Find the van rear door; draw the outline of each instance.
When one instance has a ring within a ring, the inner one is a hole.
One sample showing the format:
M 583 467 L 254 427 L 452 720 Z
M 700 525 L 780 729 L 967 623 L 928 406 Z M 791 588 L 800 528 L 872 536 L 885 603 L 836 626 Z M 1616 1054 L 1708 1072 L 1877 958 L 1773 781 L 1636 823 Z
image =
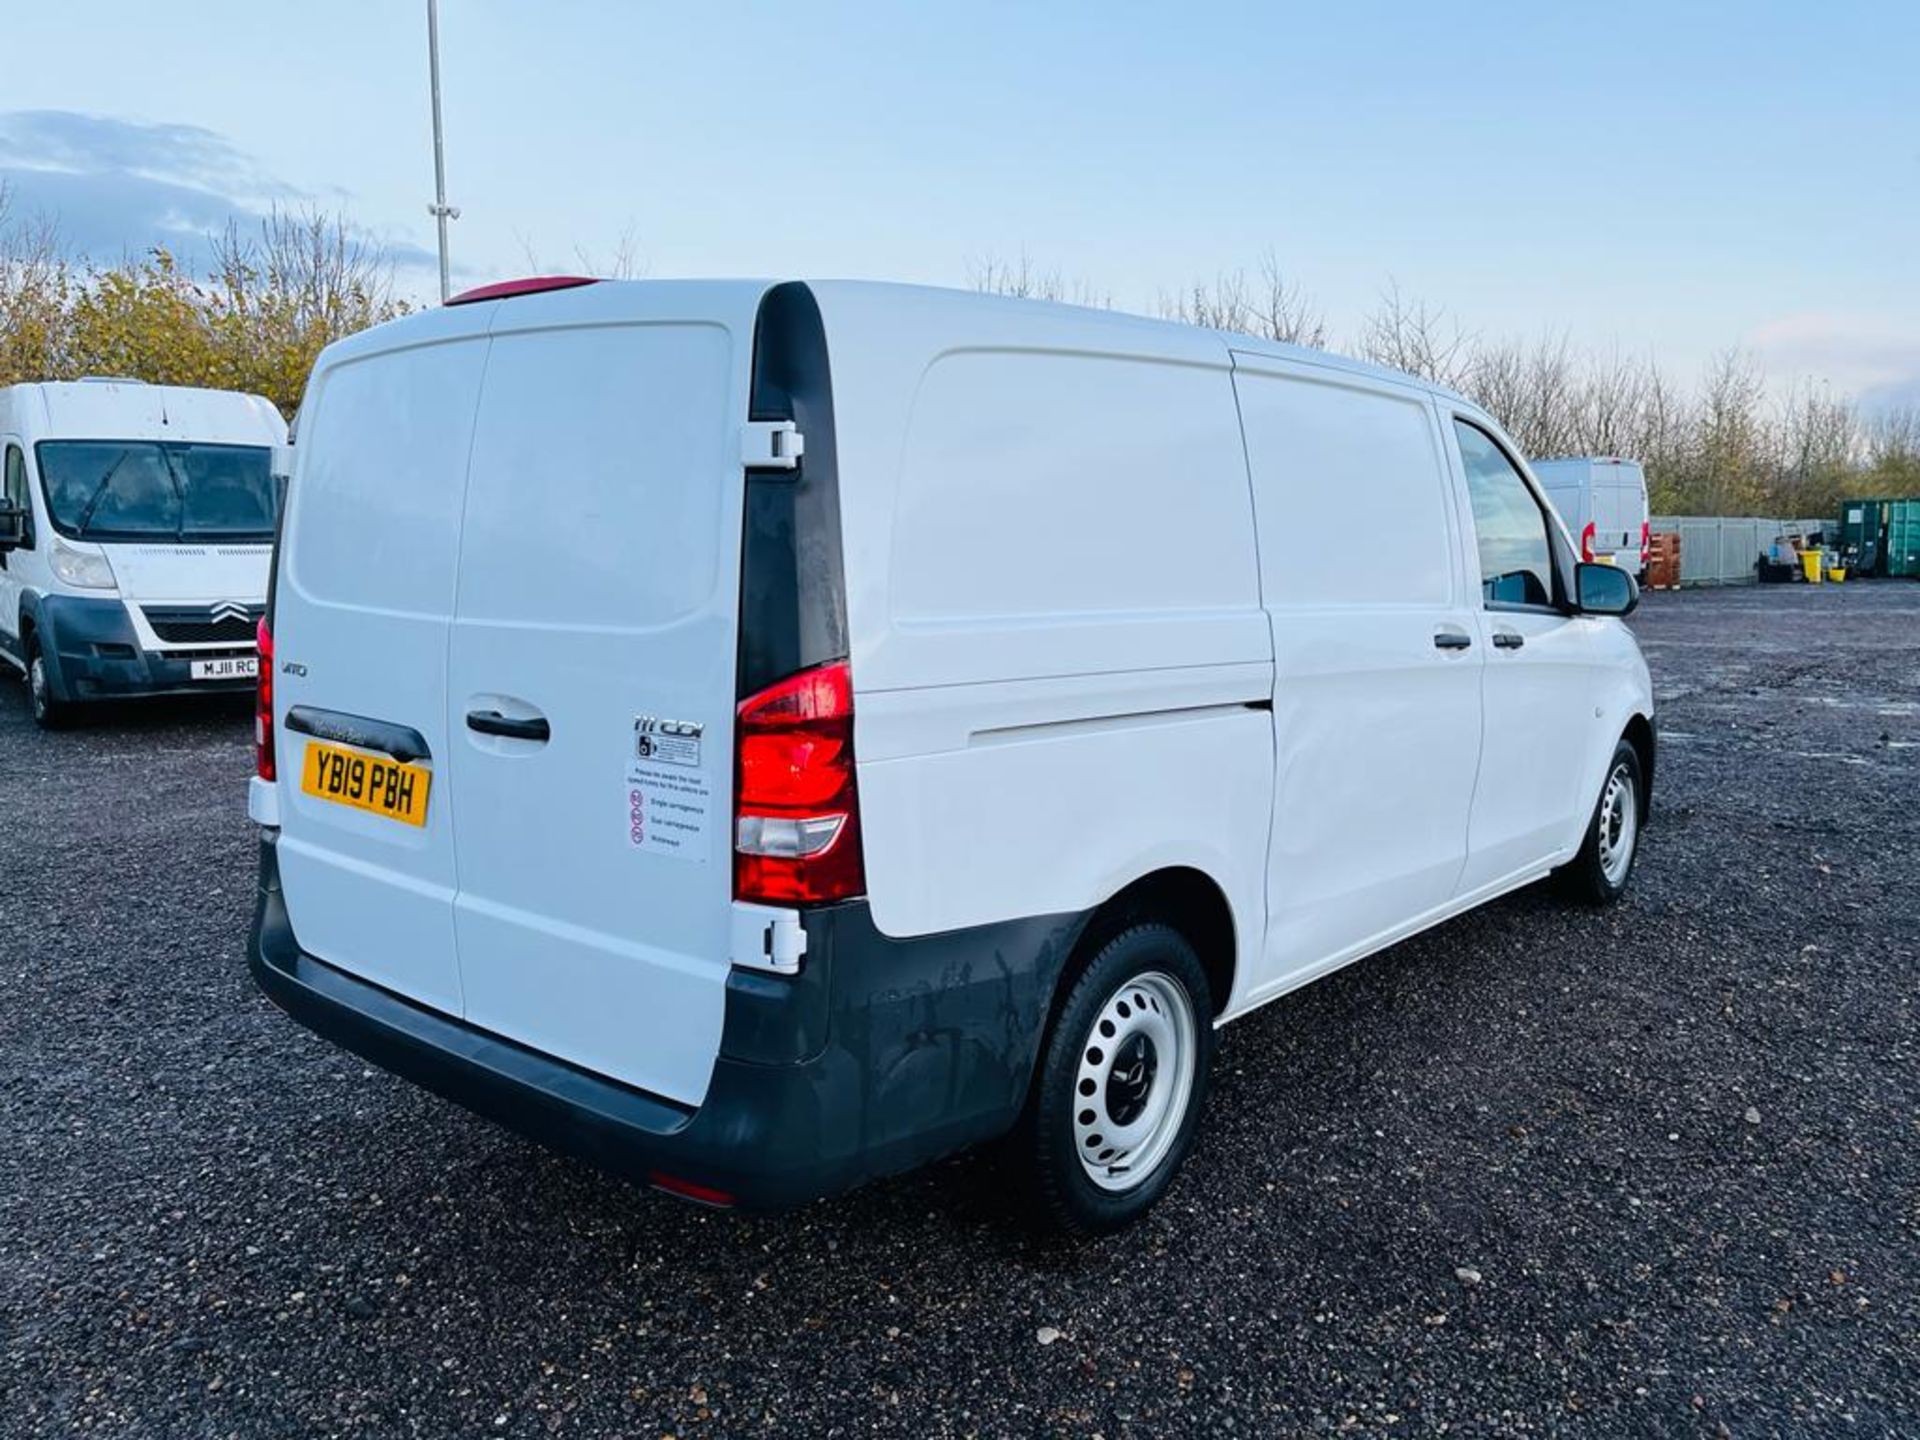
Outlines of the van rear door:
M 396 348 L 376 332 L 353 339 L 320 366 L 307 396 L 285 523 L 273 618 L 281 831 L 277 849 L 281 882 L 294 931 L 307 953 L 432 1007 L 457 1016 L 463 1008 L 451 913 L 455 888 L 453 810 L 444 781 L 448 750 L 446 668 L 469 449 L 487 352 L 484 315 L 445 309 L 405 321 L 410 343 Z M 371 812 L 346 790 L 330 796 L 307 782 L 357 758 L 364 767 L 401 758 L 426 774 L 422 825 Z
M 702 1100 L 720 1040 L 730 943 L 732 743 L 743 485 L 741 451 L 758 287 L 606 285 L 500 302 L 475 421 L 446 672 L 447 791 L 460 877 L 453 909 L 466 1018 L 477 1026 L 687 1105 Z
M 1638 488 L 1621 465 L 1596 467 L 1595 493 L 1596 553 L 1616 554 L 1632 550 L 1637 563 L 1641 506 Z

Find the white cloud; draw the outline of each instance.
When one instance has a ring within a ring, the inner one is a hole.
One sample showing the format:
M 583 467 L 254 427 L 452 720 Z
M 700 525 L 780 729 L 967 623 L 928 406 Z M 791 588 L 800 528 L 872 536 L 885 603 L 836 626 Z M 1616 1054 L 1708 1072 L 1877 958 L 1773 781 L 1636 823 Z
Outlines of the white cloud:
M 76 254 L 107 262 L 163 247 L 191 267 L 205 260 L 208 237 L 234 223 L 250 229 L 273 207 L 312 205 L 314 197 L 264 172 L 252 158 L 217 132 L 192 125 L 143 123 L 113 117 L 54 110 L 0 112 L 0 175 L 16 215 L 43 216 L 54 222 L 63 245 Z M 393 263 L 403 266 L 433 265 L 433 253 L 410 242 L 389 242 L 370 237 Z
M 1920 402 L 1920 334 L 1877 317 L 1837 312 L 1804 312 L 1780 317 L 1759 327 L 1749 338 L 1749 344 L 1766 369 L 1774 375 L 1827 381 L 1837 390 L 1856 395 L 1867 408 Z

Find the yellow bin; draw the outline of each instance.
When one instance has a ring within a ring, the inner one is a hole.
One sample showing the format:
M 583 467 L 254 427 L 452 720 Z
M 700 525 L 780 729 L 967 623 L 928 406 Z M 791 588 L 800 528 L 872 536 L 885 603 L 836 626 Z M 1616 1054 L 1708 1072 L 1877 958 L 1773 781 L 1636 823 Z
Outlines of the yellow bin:
M 1838 566 L 1829 566 L 1826 571 L 1826 579 L 1834 583 L 1843 583 L 1847 575 L 1846 568 Z
M 1823 576 L 1823 552 L 1819 550 L 1809 550 L 1802 552 L 1801 557 L 1805 578 L 1810 583 L 1821 583 Z

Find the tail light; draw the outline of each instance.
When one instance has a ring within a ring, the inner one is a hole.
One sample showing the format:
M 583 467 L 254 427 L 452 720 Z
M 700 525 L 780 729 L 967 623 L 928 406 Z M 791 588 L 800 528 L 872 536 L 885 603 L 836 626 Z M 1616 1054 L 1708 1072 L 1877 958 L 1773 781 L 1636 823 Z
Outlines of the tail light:
M 662 1191 L 712 1208 L 730 1208 L 736 1204 L 735 1196 L 729 1192 L 655 1170 L 649 1174 L 649 1184 Z
M 1640 565 L 1643 570 L 1647 568 L 1650 560 L 1650 520 L 1643 520 L 1640 547 Z
M 273 641 L 268 621 L 263 617 L 257 625 L 256 638 L 258 655 L 256 689 L 256 772 L 259 778 L 268 781 L 276 780 L 273 708 Z
M 736 718 L 735 895 L 740 900 L 775 904 L 831 902 L 859 895 L 865 890 L 853 754 L 853 702 L 849 664 L 842 659 L 788 676 L 740 703 Z
M 1581 559 L 1585 562 L 1592 562 L 1594 558 L 1594 542 L 1596 531 L 1595 522 L 1589 521 L 1581 531 Z

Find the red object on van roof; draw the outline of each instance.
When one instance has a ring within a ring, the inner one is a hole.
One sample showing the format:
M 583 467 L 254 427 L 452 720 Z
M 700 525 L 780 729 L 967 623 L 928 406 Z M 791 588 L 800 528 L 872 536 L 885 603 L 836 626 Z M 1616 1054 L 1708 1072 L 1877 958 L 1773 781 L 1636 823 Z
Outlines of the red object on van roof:
M 499 282 L 466 290 L 449 298 L 445 303 L 451 306 L 555 290 L 574 288 L 595 283 L 597 277 L 570 275 L 529 277 Z

